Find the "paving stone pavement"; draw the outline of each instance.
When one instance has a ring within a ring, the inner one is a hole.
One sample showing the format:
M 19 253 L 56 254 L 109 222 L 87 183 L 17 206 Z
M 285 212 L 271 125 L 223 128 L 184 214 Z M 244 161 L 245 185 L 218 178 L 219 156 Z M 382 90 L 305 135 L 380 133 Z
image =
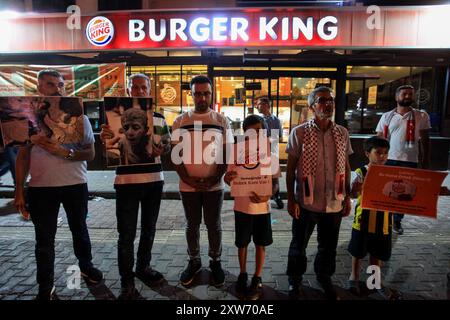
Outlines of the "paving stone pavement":
M 239 273 L 237 250 L 234 244 L 234 220 L 231 201 L 224 201 L 222 218 L 223 228 L 223 266 L 226 271 L 225 287 L 217 289 L 209 284 L 206 228 L 201 226 L 202 260 L 205 268 L 197 276 L 192 287 L 186 288 L 178 284 L 180 274 L 187 264 L 186 245 L 184 231 L 185 222 L 181 202 L 177 200 L 163 200 L 158 221 L 155 243 L 152 253 L 152 266 L 161 271 L 167 280 L 164 284 L 150 288 L 136 279 L 137 288 L 146 299 L 157 300 L 237 300 L 233 286 Z M 450 299 L 450 290 L 447 286 L 446 274 L 450 271 L 450 197 L 440 197 L 438 205 L 438 220 L 409 216 L 404 219 L 405 234 L 401 236 L 394 235 L 392 258 L 382 269 L 386 285 L 402 294 L 404 299 L 422 300 L 435 299 Z M 87 286 L 82 280 L 80 289 L 67 289 L 67 280 L 71 274 L 66 272 L 68 267 L 77 263 L 73 253 L 71 237 L 64 211 L 60 211 L 61 222 L 57 232 L 55 270 L 57 293 L 62 300 L 74 300 L 113 299 L 118 296 L 120 289 L 116 249 L 117 237 L 114 200 L 95 198 L 89 202 L 88 225 L 92 242 L 93 263 L 105 273 L 105 283 L 98 286 Z M 23 221 L 12 206 L 11 199 L 0 199 L 0 300 L 32 300 L 37 292 L 35 277 L 34 240 L 34 230 L 31 222 Z M 285 274 L 288 247 L 291 239 L 291 219 L 285 210 L 272 209 L 272 222 L 274 243 L 267 248 L 267 257 L 262 277 L 264 282 L 263 299 L 294 299 L 299 297 L 289 297 L 287 291 L 287 278 Z M 351 265 L 351 258 L 346 249 L 350 238 L 352 216 L 343 219 L 337 253 L 337 268 L 333 279 L 341 299 L 380 299 L 379 294 L 367 292 L 363 298 L 352 296 L 345 288 Z M 309 264 L 303 282 L 305 289 L 301 299 L 312 300 L 325 299 L 315 280 L 312 263 L 317 249 L 316 233 L 312 235 L 307 252 Z M 250 274 L 254 267 L 254 248 L 249 245 L 248 268 Z M 367 276 L 363 270 L 361 274 L 364 281 Z M 368 266 L 367 258 L 362 265 Z

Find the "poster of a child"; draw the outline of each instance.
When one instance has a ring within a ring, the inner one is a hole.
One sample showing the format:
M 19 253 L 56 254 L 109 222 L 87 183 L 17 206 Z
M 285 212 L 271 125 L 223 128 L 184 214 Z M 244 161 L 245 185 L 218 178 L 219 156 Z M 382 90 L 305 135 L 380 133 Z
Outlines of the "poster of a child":
M 121 119 L 122 128 L 124 135 L 119 142 L 119 146 L 121 157 L 121 165 L 141 164 L 154 162 L 152 155 L 152 147 L 151 136 L 148 132 L 148 124 L 147 113 L 141 109 L 131 108 L 123 112 Z
M 2 132 L 5 146 L 10 145 L 21 145 L 29 143 L 40 136 L 44 136 L 63 144 L 67 144 L 76 143 L 82 141 L 84 133 L 83 122 L 83 110 L 81 98 L 52 96 L 53 97 L 35 97 L 11 96 L 11 97 L 0 97 L 0 115 Z
M 37 133 L 38 131 L 36 112 L 42 102 L 42 97 L 9 96 L 11 97 L 0 97 L 0 117 L 4 146 L 22 145 L 30 142 L 30 136 Z
M 153 142 L 153 128 L 152 99 L 146 97 L 142 98 L 122 97 L 104 97 L 104 109 L 106 122 L 115 135 L 112 139 L 107 139 L 105 143 L 106 151 L 107 166 L 110 167 L 124 165 L 129 165 L 151 163 L 155 162 L 151 155 Z

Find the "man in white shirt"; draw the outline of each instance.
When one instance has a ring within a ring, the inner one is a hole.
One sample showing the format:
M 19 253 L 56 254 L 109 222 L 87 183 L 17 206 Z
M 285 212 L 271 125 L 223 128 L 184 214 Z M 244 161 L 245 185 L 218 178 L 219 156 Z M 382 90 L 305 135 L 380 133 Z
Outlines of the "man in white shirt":
M 413 86 L 409 85 L 404 85 L 396 88 L 395 99 L 398 105 L 394 109 L 383 114 L 377 126 L 376 133 L 390 141 L 390 148 L 386 165 L 415 168 L 419 166 L 424 169 L 429 168 L 430 158 L 429 129 L 431 128 L 429 115 L 425 111 L 412 108 L 415 90 Z M 402 235 L 404 231 L 401 222 L 404 215 L 396 213 L 394 216 L 394 223 L 393 228 L 394 232 Z
M 194 110 L 183 113 L 175 119 L 172 128 L 172 161 L 180 178 L 180 192 L 187 222 L 186 231 L 189 259 L 188 267 L 182 273 L 180 279 L 181 284 L 187 286 L 191 284 L 196 274 L 201 270 L 200 247 L 200 235 L 199 230 L 203 212 L 204 219 L 208 232 L 210 265 L 213 283 L 216 287 L 223 286 L 225 277 L 220 260 L 222 248 L 221 243 L 222 237 L 221 220 L 220 216 L 224 193 L 222 177 L 228 168 L 223 158 L 218 162 L 216 157 L 222 155 L 226 143 L 230 143 L 233 139 L 230 126 L 225 117 L 211 109 L 212 99 L 212 83 L 206 76 L 196 76 L 191 81 L 191 91 L 195 106 Z M 205 160 L 205 154 L 215 154 L 216 159 Z M 213 141 L 211 137 L 203 139 L 210 135 L 215 136 Z M 177 161 L 182 156 L 182 161 Z
M 34 144 L 20 147 L 16 165 L 16 177 L 15 204 L 21 213 L 26 211 L 24 186 L 29 173 L 31 177 L 28 189 L 29 211 L 35 230 L 36 245 L 35 250 L 37 269 L 37 281 L 39 285 L 38 300 L 50 300 L 57 299 L 54 284 L 55 237 L 57 228 L 57 220 L 60 204 L 63 204 L 73 239 L 73 245 L 75 254 L 78 259 L 82 277 L 90 284 L 100 283 L 103 279 L 103 273 L 92 265 L 91 244 L 86 222 L 88 202 L 87 175 L 87 161 L 93 160 L 95 155 L 93 131 L 88 118 L 83 115 L 84 136 L 80 143 L 61 144 L 43 136 L 34 140 Z M 64 80 L 58 72 L 53 70 L 43 70 L 38 75 L 38 89 L 41 95 L 48 96 L 59 96 L 65 94 L 64 85 Z

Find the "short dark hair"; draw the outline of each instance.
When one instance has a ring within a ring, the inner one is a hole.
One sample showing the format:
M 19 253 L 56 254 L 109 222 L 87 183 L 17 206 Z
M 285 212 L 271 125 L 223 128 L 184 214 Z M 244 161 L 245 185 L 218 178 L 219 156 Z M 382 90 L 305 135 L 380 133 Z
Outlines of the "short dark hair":
M 397 97 L 399 95 L 400 91 L 410 89 L 414 91 L 416 89 L 411 85 L 401 85 L 403 86 L 399 86 L 396 90 L 395 95 Z
M 260 100 L 262 102 L 269 103 L 267 104 L 271 105 L 271 101 L 269 97 L 267 96 L 259 96 L 261 97 L 257 97 L 256 101 Z
M 251 114 L 244 119 L 243 124 L 243 130 L 246 131 L 248 127 L 249 127 L 258 123 L 261 123 L 264 129 L 265 125 L 263 124 L 265 124 L 264 119 L 260 116 L 253 114 Z
M 194 84 L 198 84 L 209 83 L 211 86 L 212 88 L 212 83 L 210 79 L 208 77 L 201 75 L 197 75 L 199 76 L 195 76 L 190 82 L 190 89 L 192 90 Z
M 46 69 L 38 72 L 38 80 L 42 79 L 46 75 L 58 78 L 60 78 L 64 79 L 60 72 L 57 71 L 52 69 Z
M 365 151 L 370 153 L 373 150 L 371 149 L 382 148 L 387 148 L 389 151 L 390 145 L 390 144 L 388 140 L 379 136 L 372 136 L 364 141 L 363 146 Z

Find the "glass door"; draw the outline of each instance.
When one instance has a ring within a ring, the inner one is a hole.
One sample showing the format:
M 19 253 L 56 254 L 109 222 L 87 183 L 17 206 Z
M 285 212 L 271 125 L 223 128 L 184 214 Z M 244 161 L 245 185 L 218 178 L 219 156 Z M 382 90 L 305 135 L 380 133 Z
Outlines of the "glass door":
M 242 122 L 245 117 L 245 77 L 230 77 L 220 76 L 218 77 L 214 77 L 215 97 L 215 109 L 229 120 L 231 126 L 235 134 L 241 134 Z

